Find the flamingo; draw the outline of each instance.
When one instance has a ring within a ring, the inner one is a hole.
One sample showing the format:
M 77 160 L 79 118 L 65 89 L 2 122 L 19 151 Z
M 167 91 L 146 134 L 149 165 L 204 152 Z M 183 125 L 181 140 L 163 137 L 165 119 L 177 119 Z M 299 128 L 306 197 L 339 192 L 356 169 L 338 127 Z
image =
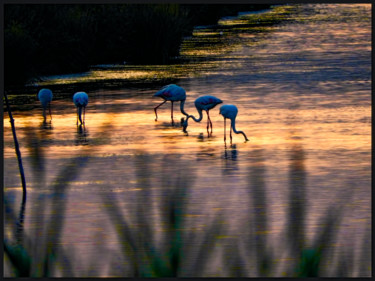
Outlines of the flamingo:
M 211 127 L 211 136 L 212 134 L 212 123 L 209 114 L 209 110 L 213 108 L 217 105 L 223 102 L 222 101 L 222 100 L 213 96 L 207 95 L 199 97 L 195 101 L 195 106 L 199 114 L 199 118 L 197 120 L 193 115 L 189 115 L 183 124 L 183 130 L 186 134 L 186 129 L 188 125 L 188 119 L 191 118 L 196 122 L 200 122 L 203 118 L 203 116 L 202 111 L 205 110 L 207 114 L 207 130 L 208 136 L 210 136 L 209 127 Z
M 168 101 L 171 101 L 171 114 L 172 124 L 174 124 L 173 115 L 173 103 L 176 101 L 180 101 L 180 109 L 183 114 L 187 116 L 189 115 L 184 111 L 184 105 L 186 98 L 186 91 L 181 87 L 177 85 L 173 84 L 170 84 L 165 86 L 160 90 L 156 93 L 155 92 L 154 97 L 160 97 L 165 100 L 160 104 L 154 108 L 156 118 L 155 119 L 156 122 L 158 118 L 157 113 L 157 109 L 162 105 Z
M 76 123 L 78 126 L 78 118 L 80 122 L 82 124 L 84 124 L 85 120 L 85 107 L 87 106 L 88 102 L 88 95 L 84 92 L 76 92 L 73 97 L 73 101 L 75 105 L 77 108 L 77 123 Z M 82 107 L 83 109 L 83 123 L 82 120 L 81 116 L 82 114 Z
M 234 105 L 222 105 L 220 108 L 220 113 L 224 118 L 224 142 L 226 142 L 226 120 L 227 118 L 231 120 L 230 137 L 231 143 L 232 145 L 232 129 L 237 134 L 243 134 L 244 138 L 245 138 L 245 142 L 249 140 L 246 135 L 243 131 L 237 131 L 235 125 L 235 119 L 237 115 L 238 111 L 237 107 Z
M 46 89 L 44 88 L 40 90 L 38 94 L 38 98 L 42 105 L 43 109 L 43 113 L 44 121 L 46 121 L 46 111 L 47 105 L 49 108 L 49 113 L 52 121 L 51 108 L 51 103 L 53 96 L 52 92 L 50 89 Z

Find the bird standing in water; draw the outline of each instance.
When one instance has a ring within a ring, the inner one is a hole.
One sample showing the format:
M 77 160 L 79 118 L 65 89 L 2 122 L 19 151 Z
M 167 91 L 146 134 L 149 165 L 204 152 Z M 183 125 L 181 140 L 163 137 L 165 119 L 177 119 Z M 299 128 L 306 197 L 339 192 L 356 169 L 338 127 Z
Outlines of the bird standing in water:
M 217 105 L 223 102 L 219 99 L 213 96 L 207 95 L 199 97 L 195 101 L 195 106 L 199 114 L 199 118 L 197 119 L 192 115 L 188 115 L 187 119 L 183 122 L 183 130 L 186 134 L 186 129 L 188 125 L 188 119 L 191 118 L 196 122 L 200 122 L 203 118 L 203 116 L 202 111 L 205 110 L 207 114 L 207 130 L 208 136 L 212 135 L 212 123 L 209 114 L 209 110 L 213 108 Z M 211 132 L 209 132 L 209 128 L 211 128 Z
M 171 114 L 172 124 L 174 124 L 173 115 L 173 103 L 176 101 L 180 101 L 180 109 L 183 114 L 187 116 L 189 115 L 184 111 L 184 105 L 186 98 L 186 92 L 183 88 L 179 86 L 174 84 L 170 84 L 170 85 L 165 86 L 160 90 L 156 93 L 155 92 L 154 97 L 160 97 L 165 100 L 160 104 L 154 108 L 156 118 L 155 119 L 156 122 L 158 118 L 157 113 L 157 109 L 162 105 L 168 101 L 171 101 Z
M 44 122 L 46 122 L 46 111 L 47 105 L 49 108 L 49 112 L 51 120 L 52 120 L 51 109 L 51 103 L 53 96 L 52 92 L 50 89 L 46 89 L 44 88 L 40 90 L 38 94 L 38 98 L 41 103 L 43 108 L 43 112 Z
M 75 105 L 77 108 L 77 120 L 76 124 L 78 125 L 78 118 L 80 122 L 82 124 L 86 123 L 85 122 L 85 107 L 87 106 L 88 102 L 88 95 L 84 92 L 76 92 L 73 97 L 73 101 Z M 83 122 L 81 117 L 82 113 L 82 108 L 83 110 Z
M 243 131 L 237 131 L 235 125 L 235 119 L 237 115 L 238 111 L 237 107 L 234 105 L 222 105 L 220 108 L 220 113 L 224 118 L 224 142 L 226 142 L 226 120 L 227 118 L 231 120 L 230 135 L 231 145 L 232 143 L 232 129 L 236 134 L 240 134 L 240 133 L 244 136 L 245 140 L 245 141 L 249 141 L 249 140 L 246 135 Z

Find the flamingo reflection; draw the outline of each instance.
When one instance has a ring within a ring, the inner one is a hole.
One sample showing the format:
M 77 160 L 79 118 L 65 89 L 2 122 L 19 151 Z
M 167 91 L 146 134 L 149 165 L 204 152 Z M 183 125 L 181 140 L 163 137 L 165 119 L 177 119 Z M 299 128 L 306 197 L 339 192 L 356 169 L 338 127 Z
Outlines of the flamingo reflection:
M 238 151 L 236 145 L 237 144 L 234 144 L 230 146 L 230 149 L 227 149 L 226 145 L 222 156 L 223 162 L 222 174 L 228 175 L 238 170 L 239 169 L 238 164 Z
M 78 145 L 88 145 L 88 139 L 87 141 L 88 132 L 84 124 L 79 124 L 77 127 L 77 132 L 75 144 Z

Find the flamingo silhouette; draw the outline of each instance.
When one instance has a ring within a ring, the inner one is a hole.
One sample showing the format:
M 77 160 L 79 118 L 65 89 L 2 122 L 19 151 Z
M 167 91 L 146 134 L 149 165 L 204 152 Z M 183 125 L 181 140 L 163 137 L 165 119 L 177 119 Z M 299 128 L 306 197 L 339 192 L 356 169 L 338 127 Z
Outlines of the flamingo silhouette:
M 73 101 L 75 105 L 77 108 L 77 120 L 76 124 L 78 125 L 78 118 L 80 122 L 82 124 L 86 123 L 85 122 L 85 107 L 87 106 L 88 102 L 88 95 L 84 92 L 76 92 L 73 97 Z M 83 122 L 81 117 L 82 113 L 82 108 L 83 110 Z
M 243 131 L 237 131 L 235 125 L 235 119 L 237 115 L 238 111 L 237 107 L 234 105 L 222 105 L 220 108 L 220 113 L 224 118 L 224 142 L 226 142 L 226 120 L 227 118 L 231 120 L 230 137 L 231 143 L 232 145 L 232 129 L 237 134 L 243 134 L 245 141 L 249 141 L 249 140 L 246 135 Z
M 218 104 L 222 103 L 222 100 L 219 99 L 213 96 L 207 95 L 199 97 L 195 101 L 195 106 L 199 114 L 199 118 L 197 120 L 193 115 L 189 115 L 186 119 L 183 124 L 183 130 L 186 134 L 186 129 L 188 125 L 188 121 L 190 117 L 191 118 L 196 122 L 200 122 L 203 118 L 203 116 L 202 111 L 205 110 L 207 114 L 207 130 L 208 136 L 212 135 L 212 123 L 209 114 L 209 110 L 213 108 Z M 211 134 L 209 131 L 209 127 L 211 127 Z
M 157 111 L 157 109 L 162 105 L 168 101 L 171 101 L 171 114 L 172 124 L 174 124 L 173 115 L 173 103 L 176 101 L 180 101 L 180 109 L 183 114 L 187 116 L 189 115 L 184 111 L 184 105 L 186 98 L 186 91 L 181 87 L 177 85 L 173 84 L 168 84 L 170 85 L 165 86 L 160 90 L 156 93 L 155 92 L 154 97 L 160 97 L 165 100 L 160 104 L 154 108 L 156 118 L 155 119 L 156 122 L 158 118 Z
M 38 98 L 41 103 L 43 108 L 43 112 L 44 122 L 46 121 L 46 111 L 47 105 L 49 108 L 49 112 L 51 120 L 52 120 L 51 109 L 51 103 L 53 96 L 52 92 L 50 89 L 46 89 L 44 88 L 40 90 L 38 94 Z

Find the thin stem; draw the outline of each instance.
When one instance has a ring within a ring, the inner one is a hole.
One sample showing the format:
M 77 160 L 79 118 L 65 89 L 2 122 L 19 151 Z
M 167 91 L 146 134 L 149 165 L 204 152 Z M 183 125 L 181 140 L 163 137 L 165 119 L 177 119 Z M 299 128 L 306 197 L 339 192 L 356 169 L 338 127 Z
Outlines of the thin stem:
M 9 104 L 6 92 L 5 91 L 4 95 L 7 107 L 11 125 L 12 129 L 13 136 L 15 144 L 15 148 L 18 161 L 19 168 L 20 172 L 21 179 L 23 191 L 23 201 L 27 200 L 26 199 L 26 183 L 23 166 L 22 163 L 21 153 L 20 151 L 15 128 L 14 121 Z

